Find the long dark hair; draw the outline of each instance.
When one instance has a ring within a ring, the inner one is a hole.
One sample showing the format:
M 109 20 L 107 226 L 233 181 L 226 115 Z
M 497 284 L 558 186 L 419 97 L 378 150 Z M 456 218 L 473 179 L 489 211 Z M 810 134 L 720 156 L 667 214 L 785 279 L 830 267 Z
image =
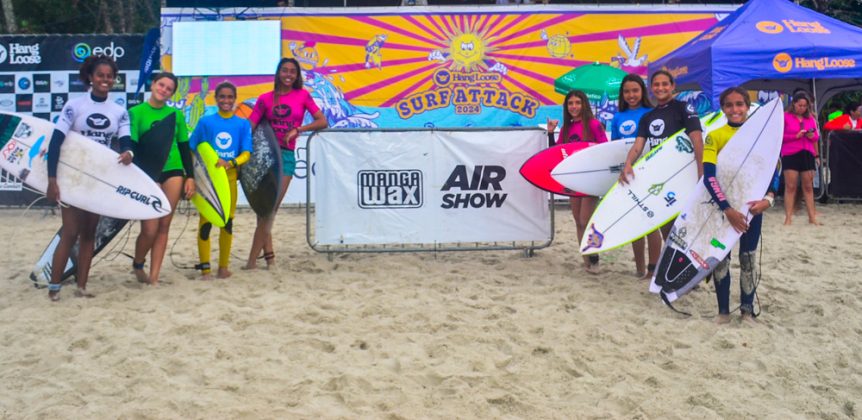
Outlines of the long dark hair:
M 650 108 L 651 104 L 648 99 L 648 92 L 645 84 L 642 78 L 636 74 L 630 73 L 623 78 L 621 84 L 620 83 L 618 108 L 620 112 L 623 112 L 629 110 L 629 105 L 624 99 L 623 91 L 624 89 L 624 85 L 628 82 L 635 82 L 641 87 L 641 95 L 640 106 L 643 108 Z
M 79 70 L 79 80 L 81 80 L 85 86 L 90 87 L 91 83 L 90 78 L 95 72 L 96 68 L 101 65 L 108 65 L 113 73 L 115 79 L 119 72 L 117 64 L 112 58 L 104 55 L 89 55 L 82 64 Z
M 803 90 L 799 90 L 794 93 L 788 106 L 786 110 L 788 112 L 795 114 L 794 107 L 796 103 L 802 100 L 806 100 L 808 103 L 808 107 L 806 113 L 803 117 L 806 118 L 812 117 L 813 113 L 812 111 L 813 103 L 809 94 Z
M 591 123 L 594 117 L 589 100 L 585 93 L 579 90 L 571 90 L 566 96 L 563 103 L 563 124 L 561 130 L 562 142 L 566 143 L 570 141 L 569 136 L 569 131 L 575 117 L 569 113 L 567 105 L 571 97 L 578 97 L 581 101 L 582 105 L 580 118 L 582 123 L 583 131 L 581 141 L 588 141 L 592 140 Z
M 294 58 L 285 57 L 280 60 L 276 68 L 274 77 L 273 96 L 273 107 L 277 107 L 279 104 L 279 88 L 282 84 L 279 75 L 280 68 L 287 63 L 292 63 L 295 67 L 297 71 L 297 76 L 291 87 L 294 90 L 299 90 L 303 88 L 303 82 L 301 68 L 298 61 Z
M 296 67 L 297 71 L 297 78 L 295 79 L 291 88 L 295 90 L 303 89 L 303 82 L 300 64 L 295 58 L 291 58 L 285 57 L 280 60 L 276 68 L 274 79 L 274 91 L 278 91 L 282 83 L 281 82 L 278 76 L 280 68 L 286 63 L 292 63 Z

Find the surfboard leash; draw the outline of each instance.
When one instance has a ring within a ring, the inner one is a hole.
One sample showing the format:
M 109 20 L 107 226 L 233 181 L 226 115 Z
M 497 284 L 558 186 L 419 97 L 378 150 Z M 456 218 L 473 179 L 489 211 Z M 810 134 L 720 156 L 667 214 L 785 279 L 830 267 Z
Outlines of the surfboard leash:
M 668 307 L 675 312 L 679 314 L 683 315 L 687 317 L 691 317 L 693 315 L 690 313 L 686 312 L 676 309 L 668 299 L 664 291 L 660 291 L 660 295 L 662 300 L 665 304 Z
M 177 264 L 174 258 L 174 250 L 176 245 L 182 237 L 186 230 L 191 219 L 191 204 L 190 200 L 181 200 L 176 212 L 178 214 L 186 214 L 186 221 L 180 233 L 174 241 L 169 252 L 169 256 L 172 264 L 175 268 L 183 270 L 195 270 L 196 268 L 194 264 L 190 266 Z

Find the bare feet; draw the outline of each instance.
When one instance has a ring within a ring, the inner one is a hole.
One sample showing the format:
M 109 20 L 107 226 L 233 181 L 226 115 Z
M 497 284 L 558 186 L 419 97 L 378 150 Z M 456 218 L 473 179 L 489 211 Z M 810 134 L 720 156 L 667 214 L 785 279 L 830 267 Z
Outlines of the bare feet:
M 220 279 L 224 279 L 228 278 L 232 276 L 232 272 L 231 272 L 226 268 L 219 267 L 217 277 Z
M 809 219 L 809 224 L 817 226 L 821 226 L 823 224 L 814 219 Z
M 159 280 L 157 279 L 149 279 L 148 282 L 149 286 L 158 287 L 159 285 Z
M 256 262 L 249 262 L 244 266 L 240 268 L 243 270 L 255 270 L 258 268 Z
M 741 315 L 741 320 L 743 323 L 747 323 L 756 324 L 757 322 L 753 315 L 749 313 L 745 312 L 744 311 Z
M 275 256 L 274 252 L 269 252 L 264 254 L 264 258 L 267 264 L 266 268 L 269 269 L 273 266 L 275 265 Z
M 792 219 L 791 217 L 786 217 L 784 223 L 782 223 L 786 226 L 787 226 L 791 225 Z
M 591 274 L 596 275 L 600 274 L 600 271 L 599 264 L 587 264 L 586 269 L 585 267 L 586 272 Z
M 720 325 L 722 324 L 726 324 L 730 322 L 730 315 L 728 314 L 718 314 L 715 319 L 715 323 Z
M 49 283 L 48 287 L 49 291 L 48 297 L 52 302 L 56 302 L 60 300 L 60 295 L 59 295 L 61 288 L 61 283 Z
M 134 269 L 134 273 L 138 282 L 143 283 L 149 283 L 149 279 L 147 275 L 144 271 L 143 269 Z
M 74 293 L 74 296 L 78 298 L 93 298 L 96 296 L 95 295 L 89 292 L 84 288 L 77 288 Z
M 202 274 L 200 279 L 203 281 L 207 281 L 212 280 L 212 277 L 210 273 L 205 273 L 207 274 Z
M 636 277 L 640 279 L 646 276 L 646 271 L 637 271 L 634 273 L 635 277 Z
M 640 280 L 651 281 L 654 276 L 654 272 L 652 271 L 648 271 L 645 275 L 640 278 Z

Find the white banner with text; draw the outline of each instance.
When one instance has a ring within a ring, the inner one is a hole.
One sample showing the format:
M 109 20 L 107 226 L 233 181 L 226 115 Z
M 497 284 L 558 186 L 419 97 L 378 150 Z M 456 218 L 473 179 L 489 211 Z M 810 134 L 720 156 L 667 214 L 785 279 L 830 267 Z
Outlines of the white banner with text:
M 471 242 L 546 241 L 551 239 L 551 218 L 547 194 L 530 185 L 518 172 L 526 160 L 546 147 L 547 135 L 539 129 L 509 129 L 485 131 L 454 130 L 376 131 L 326 131 L 315 134 L 309 142 L 309 155 L 315 169 L 312 185 L 315 201 L 315 240 L 320 245 L 362 244 L 425 244 Z

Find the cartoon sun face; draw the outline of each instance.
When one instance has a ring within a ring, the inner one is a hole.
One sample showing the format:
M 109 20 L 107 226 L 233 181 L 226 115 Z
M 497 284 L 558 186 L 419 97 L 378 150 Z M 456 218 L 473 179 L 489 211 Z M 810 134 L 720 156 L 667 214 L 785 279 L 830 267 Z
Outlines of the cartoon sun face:
M 559 58 L 563 58 L 569 55 L 571 51 L 571 43 L 566 35 L 559 34 L 553 36 L 548 39 L 547 48 L 549 53 L 552 57 Z
M 485 57 L 486 47 L 483 39 L 473 33 L 463 33 L 452 38 L 450 42 L 450 56 L 453 61 L 453 66 L 455 70 L 472 70 L 478 68 L 482 64 Z
M 294 56 L 300 64 L 301 69 L 305 71 L 313 70 L 318 66 L 319 60 L 319 56 L 315 47 L 317 43 L 313 42 L 308 42 L 302 45 L 296 45 L 291 43 L 290 49 Z

